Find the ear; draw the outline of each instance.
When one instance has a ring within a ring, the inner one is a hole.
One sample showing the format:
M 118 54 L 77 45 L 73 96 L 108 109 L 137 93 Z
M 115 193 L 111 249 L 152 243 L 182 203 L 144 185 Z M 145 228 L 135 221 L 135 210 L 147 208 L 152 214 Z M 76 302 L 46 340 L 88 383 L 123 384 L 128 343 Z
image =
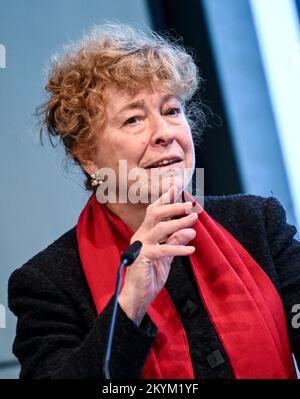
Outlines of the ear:
M 89 174 L 90 176 L 95 173 L 95 172 L 98 168 L 96 164 L 91 160 L 90 159 L 86 159 L 80 158 L 82 159 L 79 159 L 81 167 L 85 170 L 85 172 Z

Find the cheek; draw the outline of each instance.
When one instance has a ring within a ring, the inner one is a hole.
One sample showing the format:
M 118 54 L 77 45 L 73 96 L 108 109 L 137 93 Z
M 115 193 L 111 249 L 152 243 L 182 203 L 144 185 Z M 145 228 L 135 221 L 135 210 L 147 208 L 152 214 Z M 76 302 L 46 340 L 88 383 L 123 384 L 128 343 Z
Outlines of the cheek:
M 187 162 L 186 166 L 190 168 L 194 168 L 195 164 L 195 152 L 193 139 L 190 130 L 188 130 L 182 139 L 182 145 L 186 158 L 186 162 Z
M 127 137 L 124 139 L 115 141 L 114 145 L 112 145 L 110 151 L 115 163 L 118 163 L 119 160 L 127 160 L 128 166 L 133 167 L 137 166 L 145 151 L 148 143 L 145 139 L 139 139 L 135 137 L 131 139 Z M 105 153 L 104 156 L 108 156 Z
M 194 145 L 192 135 L 189 126 L 186 126 L 184 130 L 181 135 L 181 140 L 182 146 L 183 146 L 185 151 L 189 153 L 194 153 Z
M 129 162 L 132 161 L 140 160 L 148 145 L 148 144 L 147 140 L 141 138 L 135 137 L 131 138 L 133 139 L 128 138 L 121 143 L 123 144 L 119 144 L 118 149 L 118 153 L 123 155 L 125 160 L 126 158 Z

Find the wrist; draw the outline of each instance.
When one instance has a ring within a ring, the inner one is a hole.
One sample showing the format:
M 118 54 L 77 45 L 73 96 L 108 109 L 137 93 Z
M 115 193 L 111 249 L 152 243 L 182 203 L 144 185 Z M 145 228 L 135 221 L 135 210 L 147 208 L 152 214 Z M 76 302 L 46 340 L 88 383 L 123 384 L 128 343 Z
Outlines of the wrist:
M 137 300 L 129 295 L 122 291 L 119 296 L 118 301 L 118 302 L 122 309 L 131 320 L 134 321 L 137 326 L 139 326 L 145 315 L 148 307 L 143 304 L 139 304 Z

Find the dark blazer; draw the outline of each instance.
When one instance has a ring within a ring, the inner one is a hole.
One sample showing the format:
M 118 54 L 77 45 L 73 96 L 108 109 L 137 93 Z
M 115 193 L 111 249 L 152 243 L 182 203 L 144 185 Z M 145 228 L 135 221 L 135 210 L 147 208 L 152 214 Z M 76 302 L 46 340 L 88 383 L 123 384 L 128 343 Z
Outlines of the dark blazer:
M 16 334 L 13 351 L 21 363 L 21 378 L 103 378 L 102 363 L 112 309 L 113 296 L 101 315 L 97 314 L 82 268 L 78 252 L 75 226 L 13 273 L 9 280 L 8 294 L 9 306 L 18 318 Z M 292 350 L 299 366 L 300 362 L 300 329 L 292 327 L 292 319 L 295 315 L 292 311 L 293 304 L 300 304 L 300 242 L 295 239 L 296 228 L 286 223 L 286 217 L 284 209 L 276 198 L 237 194 L 237 195 L 205 197 L 205 209 L 212 217 L 223 225 L 249 252 L 270 278 L 283 300 Z M 188 339 L 192 361 L 196 378 L 234 378 L 228 358 L 199 297 L 187 257 L 175 259 L 166 286 L 180 316 Z M 117 378 L 138 378 L 158 330 L 147 314 L 139 327 L 129 319 L 119 306 L 111 362 L 111 376 Z M 99 267 L 106 260 L 99 258 Z

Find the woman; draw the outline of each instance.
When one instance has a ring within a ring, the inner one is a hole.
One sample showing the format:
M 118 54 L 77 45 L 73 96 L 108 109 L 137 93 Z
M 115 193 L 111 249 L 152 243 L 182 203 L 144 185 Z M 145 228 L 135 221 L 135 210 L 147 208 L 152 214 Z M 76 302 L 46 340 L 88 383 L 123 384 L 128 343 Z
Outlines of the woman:
M 195 91 L 199 82 L 196 66 L 184 49 L 153 33 L 148 34 L 126 26 L 107 24 L 95 30 L 74 49 L 68 49 L 60 59 L 54 62 L 46 88 L 51 96 L 40 112 L 50 135 L 60 137 L 68 154 L 80 165 L 87 178 L 86 187 L 93 191 L 79 218 L 77 225 L 13 273 L 9 282 L 9 306 L 19 319 L 13 350 L 22 365 L 20 378 L 103 378 L 103 360 L 112 312 L 117 271 L 121 254 L 135 239 L 143 243 L 140 255 L 127 270 L 118 303 L 118 312 L 110 364 L 111 378 L 296 378 L 292 354 L 300 361 L 300 333 L 292 324 L 292 306 L 300 301 L 300 245 L 293 237 L 297 230 L 286 223 L 284 209 L 275 197 L 265 198 L 253 195 L 235 195 L 205 198 L 205 209 L 188 194 L 184 195 L 195 165 L 194 147 L 189 122 L 185 108 Z M 133 170 L 140 173 L 138 190 L 130 174 Z M 128 173 L 123 175 L 125 163 Z M 111 192 L 115 182 L 116 192 Z

